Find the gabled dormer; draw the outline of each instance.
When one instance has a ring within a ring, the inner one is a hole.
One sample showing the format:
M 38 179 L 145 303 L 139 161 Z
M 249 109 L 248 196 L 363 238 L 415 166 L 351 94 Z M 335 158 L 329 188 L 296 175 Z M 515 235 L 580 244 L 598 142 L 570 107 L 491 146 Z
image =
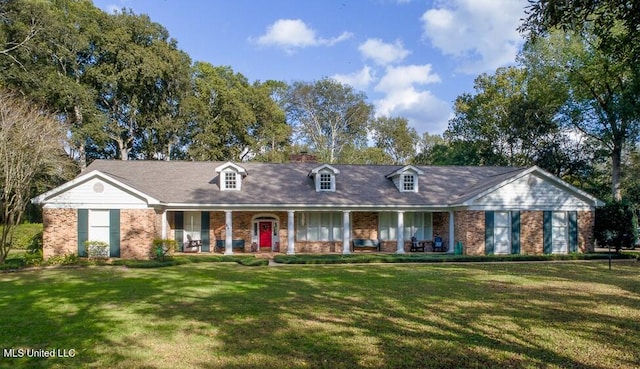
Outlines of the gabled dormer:
M 227 162 L 215 168 L 215 171 L 218 175 L 219 181 L 219 186 L 220 190 L 225 191 L 237 191 L 241 190 L 241 187 L 243 178 L 247 176 L 247 171 L 242 167 L 238 165 L 231 162 Z
M 400 192 L 419 192 L 419 176 L 423 174 L 423 171 L 411 165 L 407 165 L 387 175 L 386 178 L 391 179 L 394 183 L 397 188 Z
M 313 169 L 309 172 L 308 176 L 313 178 L 314 180 L 316 192 L 336 192 L 336 175 L 340 173 L 340 171 L 328 164 L 324 164 Z

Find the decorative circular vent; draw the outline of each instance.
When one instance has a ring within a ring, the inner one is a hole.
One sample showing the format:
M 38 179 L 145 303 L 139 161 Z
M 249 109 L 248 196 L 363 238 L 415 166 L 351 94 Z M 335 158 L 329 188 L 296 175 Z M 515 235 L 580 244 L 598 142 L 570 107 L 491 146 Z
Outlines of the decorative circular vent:
M 98 182 L 93 185 L 93 189 L 95 193 L 102 193 L 104 191 L 104 187 L 103 183 L 99 182 Z

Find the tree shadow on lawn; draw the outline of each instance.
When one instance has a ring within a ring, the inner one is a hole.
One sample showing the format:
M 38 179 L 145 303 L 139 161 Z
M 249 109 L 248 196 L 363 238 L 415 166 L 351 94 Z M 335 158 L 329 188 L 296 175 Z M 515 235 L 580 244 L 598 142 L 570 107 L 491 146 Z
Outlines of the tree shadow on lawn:
M 0 276 L 4 284 L 13 284 L 10 295 L 0 296 L 0 308 L 9 314 L 0 324 L 0 343 L 4 347 L 52 348 L 73 348 L 79 351 L 75 359 L 13 359 L 11 367 L 48 367 L 59 362 L 61 366 L 172 367 L 161 360 L 173 357 L 177 366 L 206 368 L 291 367 L 505 367 L 515 368 L 555 366 L 585 368 L 603 368 L 609 365 L 596 360 L 590 363 L 580 353 L 550 346 L 540 327 L 551 327 L 563 337 L 577 337 L 579 345 L 612 345 L 615 341 L 622 349 L 633 350 L 630 358 L 612 358 L 618 366 L 634 367 L 638 362 L 639 339 L 632 334 L 640 328 L 638 322 L 618 319 L 596 308 L 604 302 L 627 309 L 640 309 L 638 294 L 629 290 L 629 279 L 612 276 L 600 282 L 629 293 L 625 294 L 585 294 L 576 289 L 548 288 L 545 284 L 558 280 L 570 283 L 573 277 L 581 283 L 591 282 L 594 266 L 586 265 L 568 271 L 559 264 L 551 266 L 542 274 L 531 267 L 459 266 L 336 266 L 269 268 L 248 268 L 236 265 L 200 264 L 149 270 L 130 270 L 112 267 L 32 272 Z M 586 280 L 579 270 L 587 271 Z

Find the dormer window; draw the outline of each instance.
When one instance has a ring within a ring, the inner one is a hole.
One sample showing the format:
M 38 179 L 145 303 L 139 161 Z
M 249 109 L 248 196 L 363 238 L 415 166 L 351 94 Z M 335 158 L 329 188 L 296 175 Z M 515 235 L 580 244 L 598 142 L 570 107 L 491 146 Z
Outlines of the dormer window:
M 385 177 L 392 180 L 397 188 L 401 192 L 418 192 L 419 189 L 418 182 L 419 175 L 423 175 L 423 171 L 413 166 L 410 165 L 403 167 L 388 175 Z
M 327 164 L 325 164 L 311 170 L 308 176 L 314 178 L 315 188 L 317 192 L 336 192 L 336 176 L 339 172 L 339 170 Z
M 403 183 L 402 188 L 403 186 L 403 191 L 408 192 L 414 192 L 415 190 L 415 175 L 413 174 L 404 174 L 403 177 Z
M 220 190 L 225 191 L 236 191 L 241 190 L 242 179 L 247 176 L 246 170 L 242 167 L 230 162 L 228 162 L 215 168 L 216 173 L 218 173 L 219 183 Z
M 238 189 L 237 186 L 237 173 L 231 172 L 225 172 L 224 175 L 224 184 L 223 189 L 229 190 L 233 190 Z
M 320 190 L 323 191 L 329 191 L 334 187 L 333 184 L 333 175 L 330 173 L 320 173 Z

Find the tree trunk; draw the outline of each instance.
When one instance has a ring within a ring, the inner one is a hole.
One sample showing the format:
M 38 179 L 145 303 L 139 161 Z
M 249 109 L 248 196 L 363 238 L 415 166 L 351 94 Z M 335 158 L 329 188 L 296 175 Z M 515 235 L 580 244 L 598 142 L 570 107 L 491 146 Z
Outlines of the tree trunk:
M 86 148 L 84 138 L 80 138 L 79 143 L 77 148 L 78 152 L 78 163 L 80 167 L 81 171 L 87 168 Z M 76 105 L 73 109 L 74 109 L 75 126 L 78 127 L 83 127 L 83 115 L 81 109 L 81 107 Z
M 622 200 L 620 185 L 621 179 L 621 165 L 622 149 L 622 145 L 615 143 L 611 154 L 612 164 L 612 179 L 611 186 L 613 199 L 616 201 Z

